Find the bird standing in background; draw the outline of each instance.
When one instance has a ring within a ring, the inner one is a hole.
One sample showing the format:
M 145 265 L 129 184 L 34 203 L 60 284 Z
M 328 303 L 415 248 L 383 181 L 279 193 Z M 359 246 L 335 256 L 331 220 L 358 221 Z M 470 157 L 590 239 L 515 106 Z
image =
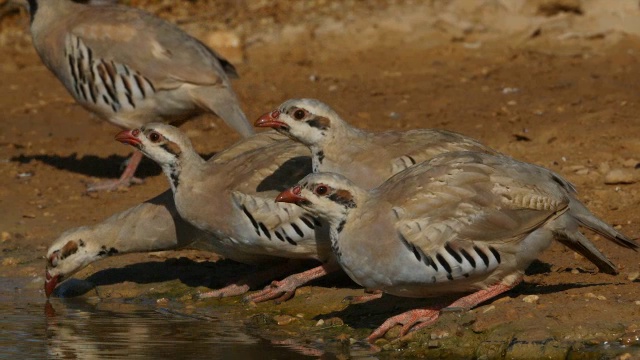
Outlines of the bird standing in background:
M 419 298 L 465 295 L 452 303 L 412 310 L 388 319 L 368 337 L 372 341 L 382 336 L 394 325 L 402 325 L 401 335 L 435 323 L 443 307 L 469 309 L 514 287 L 522 280 L 525 269 L 556 239 L 564 243 L 571 242 L 590 245 L 579 252 L 584 255 L 596 248 L 578 230 L 579 220 L 571 210 L 573 190 L 569 184 L 551 171 L 504 156 L 473 152 L 450 152 L 407 169 L 370 191 L 359 187 L 343 176 L 333 173 L 315 173 L 304 178 L 296 186 L 281 193 L 275 201 L 295 204 L 329 222 L 331 246 L 338 263 L 353 280 L 367 289 L 382 291 L 396 296 Z M 616 267 L 597 250 L 587 255 L 604 273 L 617 274 Z M 602 235 L 619 245 L 634 250 L 639 247 L 635 242 L 616 232 L 615 236 Z
M 222 119 L 244 138 L 254 133 L 239 105 L 237 98 L 230 84 L 229 77 L 237 77 L 235 67 L 199 41 L 172 24 L 144 11 L 107 1 L 79 2 L 71 0 L 28 0 L 31 23 L 30 28 L 35 48 L 44 63 L 59 79 L 79 104 L 115 125 L 125 128 L 135 128 L 151 122 L 163 122 L 178 125 L 202 113 L 212 112 Z M 135 151 L 120 179 L 91 185 L 88 190 L 107 190 L 129 185 L 135 180 L 134 173 L 143 155 Z

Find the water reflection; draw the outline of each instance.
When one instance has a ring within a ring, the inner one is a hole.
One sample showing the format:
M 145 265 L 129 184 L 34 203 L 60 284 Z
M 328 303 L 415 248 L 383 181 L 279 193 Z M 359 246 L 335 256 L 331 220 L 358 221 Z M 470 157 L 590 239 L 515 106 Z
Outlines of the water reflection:
M 241 322 L 224 319 L 224 314 L 216 316 L 213 309 L 207 309 L 207 314 L 187 313 L 167 308 L 157 308 L 151 305 L 130 304 L 112 301 L 101 301 L 96 298 L 66 300 L 56 299 L 46 307 L 41 291 L 25 290 L 14 281 L 0 278 L 0 358 L 30 358 L 96 359 L 129 357 L 138 358 L 238 359 L 290 359 L 335 358 L 335 355 L 327 354 L 320 350 L 285 342 L 277 344 L 248 333 Z

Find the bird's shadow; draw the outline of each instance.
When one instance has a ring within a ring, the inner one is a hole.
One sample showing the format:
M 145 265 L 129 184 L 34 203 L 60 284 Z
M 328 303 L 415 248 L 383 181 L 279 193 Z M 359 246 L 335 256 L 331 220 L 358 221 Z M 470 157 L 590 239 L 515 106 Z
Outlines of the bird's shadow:
M 92 274 L 84 280 L 69 279 L 54 291 L 55 296 L 63 298 L 71 298 L 81 296 L 92 290 L 95 286 L 105 286 L 119 284 L 127 282 L 139 284 L 150 284 L 166 282 L 177 280 L 189 287 L 207 287 L 213 289 L 218 289 L 231 284 L 241 284 L 245 281 L 251 281 L 255 280 L 249 275 L 268 268 L 269 265 L 259 266 L 245 265 L 231 260 L 209 261 L 197 261 L 184 257 L 167 259 L 163 261 L 151 261 L 126 265 L 119 268 L 108 268 Z M 358 289 L 358 285 L 351 281 L 345 273 L 339 271 L 312 282 L 309 284 L 330 287 L 334 286 Z M 300 270 L 313 267 L 316 261 L 311 261 L 307 264 L 303 262 Z M 263 283 L 252 286 L 252 290 L 260 289 L 274 279 L 271 279 Z
M 105 158 L 94 155 L 85 155 L 79 158 L 76 152 L 67 156 L 51 155 L 27 155 L 21 154 L 10 158 L 11 162 L 23 164 L 27 164 L 33 161 L 37 161 L 53 167 L 57 169 L 99 178 L 118 178 L 126 166 L 126 162 L 129 157 L 125 157 L 118 155 L 111 155 Z M 136 176 L 140 178 L 144 178 L 156 176 L 161 173 L 161 169 L 158 165 L 144 156 L 136 172 Z M 200 155 L 207 160 L 216 153 Z

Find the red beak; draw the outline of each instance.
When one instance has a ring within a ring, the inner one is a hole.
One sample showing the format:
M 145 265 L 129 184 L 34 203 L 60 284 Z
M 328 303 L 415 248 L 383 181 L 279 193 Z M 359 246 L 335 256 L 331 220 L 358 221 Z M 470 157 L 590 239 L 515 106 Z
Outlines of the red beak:
M 44 288 L 46 297 L 49 298 L 52 292 L 53 292 L 57 285 L 61 275 L 57 275 L 52 277 L 49 273 L 50 272 L 46 271 L 45 282 Z
M 300 186 L 295 186 L 295 187 L 285 190 L 279 194 L 275 200 L 277 202 L 283 202 L 297 204 L 308 200 L 303 197 L 299 195 L 301 190 Z
M 280 115 L 279 111 L 275 110 L 275 111 L 262 115 L 254 124 L 254 126 L 259 127 L 269 127 L 277 129 L 289 129 L 288 125 L 276 119 Z
M 141 144 L 141 142 L 137 136 L 135 136 L 141 132 L 137 129 L 133 129 L 135 130 L 126 130 L 119 133 L 115 136 L 115 140 L 122 142 L 122 143 L 137 147 Z

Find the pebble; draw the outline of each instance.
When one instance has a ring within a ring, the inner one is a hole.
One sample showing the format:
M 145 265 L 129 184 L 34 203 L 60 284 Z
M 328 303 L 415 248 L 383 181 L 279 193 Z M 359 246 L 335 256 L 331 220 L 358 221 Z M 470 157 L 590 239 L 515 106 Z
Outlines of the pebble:
M 632 272 L 628 274 L 627 279 L 630 281 L 634 281 L 640 277 L 640 272 Z
M 594 298 L 600 300 L 607 300 L 607 298 L 605 296 L 601 295 L 596 295 L 593 293 L 588 293 L 584 295 L 588 298 Z
M 523 298 L 523 301 L 529 303 L 537 303 L 539 299 L 539 296 L 537 295 L 528 295 Z
M 485 310 L 484 308 L 483 313 L 487 313 L 493 310 L 495 310 L 495 306 L 494 305 L 490 305 L 492 306 L 488 306 Z
M 450 334 L 447 330 L 440 329 L 433 331 L 430 335 L 430 339 L 432 340 L 436 340 L 440 339 L 447 338 L 451 335 Z
M 288 315 L 277 315 L 272 318 L 277 322 L 278 325 L 287 325 L 291 323 L 292 321 L 297 320 L 296 318 Z
M 637 172 L 635 170 L 618 168 L 617 169 L 613 169 L 608 172 L 605 176 L 604 180 L 605 184 L 631 184 L 637 182 L 638 180 Z
M 6 231 L 2 231 L 0 234 L 0 242 L 4 242 L 3 243 L 11 239 L 11 235 L 10 233 Z
M 7 257 L 2 260 L 2 266 L 17 266 L 19 262 L 20 261 L 16 258 L 12 257 Z

